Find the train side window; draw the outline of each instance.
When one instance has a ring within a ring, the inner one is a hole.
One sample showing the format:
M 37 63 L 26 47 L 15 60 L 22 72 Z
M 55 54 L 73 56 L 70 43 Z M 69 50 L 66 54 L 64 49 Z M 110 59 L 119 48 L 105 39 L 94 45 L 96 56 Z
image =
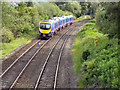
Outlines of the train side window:
M 59 25 L 61 25 L 60 21 L 59 20 Z
M 65 23 L 65 20 L 63 20 L 63 23 Z
M 68 19 L 66 19 L 66 22 L 68 22 Z
M 57 27 L 57 23 L 55 23 L 55 29 Z

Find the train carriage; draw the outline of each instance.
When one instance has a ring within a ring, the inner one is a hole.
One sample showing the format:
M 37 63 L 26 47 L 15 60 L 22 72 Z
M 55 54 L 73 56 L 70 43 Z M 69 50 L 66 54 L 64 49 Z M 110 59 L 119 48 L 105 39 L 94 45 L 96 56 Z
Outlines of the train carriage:
M 39 33 L 40 37 L 50 37 L 51 36 L 59 30 L 60 30 L 66 26 L 69 25 L 71 25 L 73 21 L 73 16 L 71 15 L 69 15 L 67 16 L 55 17 L 51 19 L 40 21 L 39 26 Z

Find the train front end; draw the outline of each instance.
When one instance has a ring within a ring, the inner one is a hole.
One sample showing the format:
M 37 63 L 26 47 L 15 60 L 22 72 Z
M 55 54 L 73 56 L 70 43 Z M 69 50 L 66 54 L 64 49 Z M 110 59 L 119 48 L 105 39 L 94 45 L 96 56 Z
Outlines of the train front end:
M 46 21 L 42 21 L 41 23 L 40 21 L 39 28 L 39 33 L 40 37 L 50 37 L 52 35 L 51 28 L 51 23 Z

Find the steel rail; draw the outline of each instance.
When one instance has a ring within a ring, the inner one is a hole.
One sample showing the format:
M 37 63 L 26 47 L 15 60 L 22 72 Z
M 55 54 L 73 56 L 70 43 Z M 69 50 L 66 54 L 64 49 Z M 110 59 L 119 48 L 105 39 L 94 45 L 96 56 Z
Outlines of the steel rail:
M 70 32 L 70 33 L 66 38 L 62 44 L 60 52 L 58 59 L 58 62 L 55 75 L 53 87 L 54 89 L 55 90 L 57 84 L 57 80 L 59 68 L 61 58 L 64 47 L 67 41 L 67 40 L 72 32 Z
M 30 63 L 33 59 L 39 52 L 51 39 L 50 37 L 43 45 L 39 48 L 29 60 L 25 66 L 16 78 L 12 84 L 9 89 L 10 90 L 14 87 L 18 80 L 21 76 Z
M 72 27 L 65 32 L 65 33 L 60 36 L 60 38 L 59 38 L 51 49 L 46 59 L 41 71 L 39 74 L 37 81 L 35 85 L 34 90 L 36 90 L 38 87 L 40 81 L 43 74 L 48 61 L 55 47 L 60 40 Z
M 58 60 L 58 62 L 55 75 L 54 82 L 53 86 L 55 87 L 53 87 L 54 89 L 55 90 L 57 85 L 57 80 L 59 69 L 60 62 L 63 50 L 68 38 L 69 38 L 70 34 L 74 31 L 72 31 L 67 37 L 63 43 L 61 49 Z M 84 27 L 82 26 L 78 28 L 79 31 L 81 27 Z
M 22 57 L 32 48 L 39 42 L 41 41 L 39 40 L 37 41 L 30 47 L 23 53 L 10 65 L 0 76 L 0 78 L 4 76 L 15 64 L 17 61 L 18 63 L 18 60 Z

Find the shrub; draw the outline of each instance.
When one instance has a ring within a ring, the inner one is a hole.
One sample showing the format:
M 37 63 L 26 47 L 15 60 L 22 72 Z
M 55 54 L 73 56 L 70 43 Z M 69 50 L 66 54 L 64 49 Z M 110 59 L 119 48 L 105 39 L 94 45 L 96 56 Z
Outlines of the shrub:
M 2 30 L 2 35 L 1 33 L 2 39 L 3 44 L 4 43 L 9 43 L 13 38 L 14 40 L 13 34 L 10 30 L 5 27 L 3 27 Z

